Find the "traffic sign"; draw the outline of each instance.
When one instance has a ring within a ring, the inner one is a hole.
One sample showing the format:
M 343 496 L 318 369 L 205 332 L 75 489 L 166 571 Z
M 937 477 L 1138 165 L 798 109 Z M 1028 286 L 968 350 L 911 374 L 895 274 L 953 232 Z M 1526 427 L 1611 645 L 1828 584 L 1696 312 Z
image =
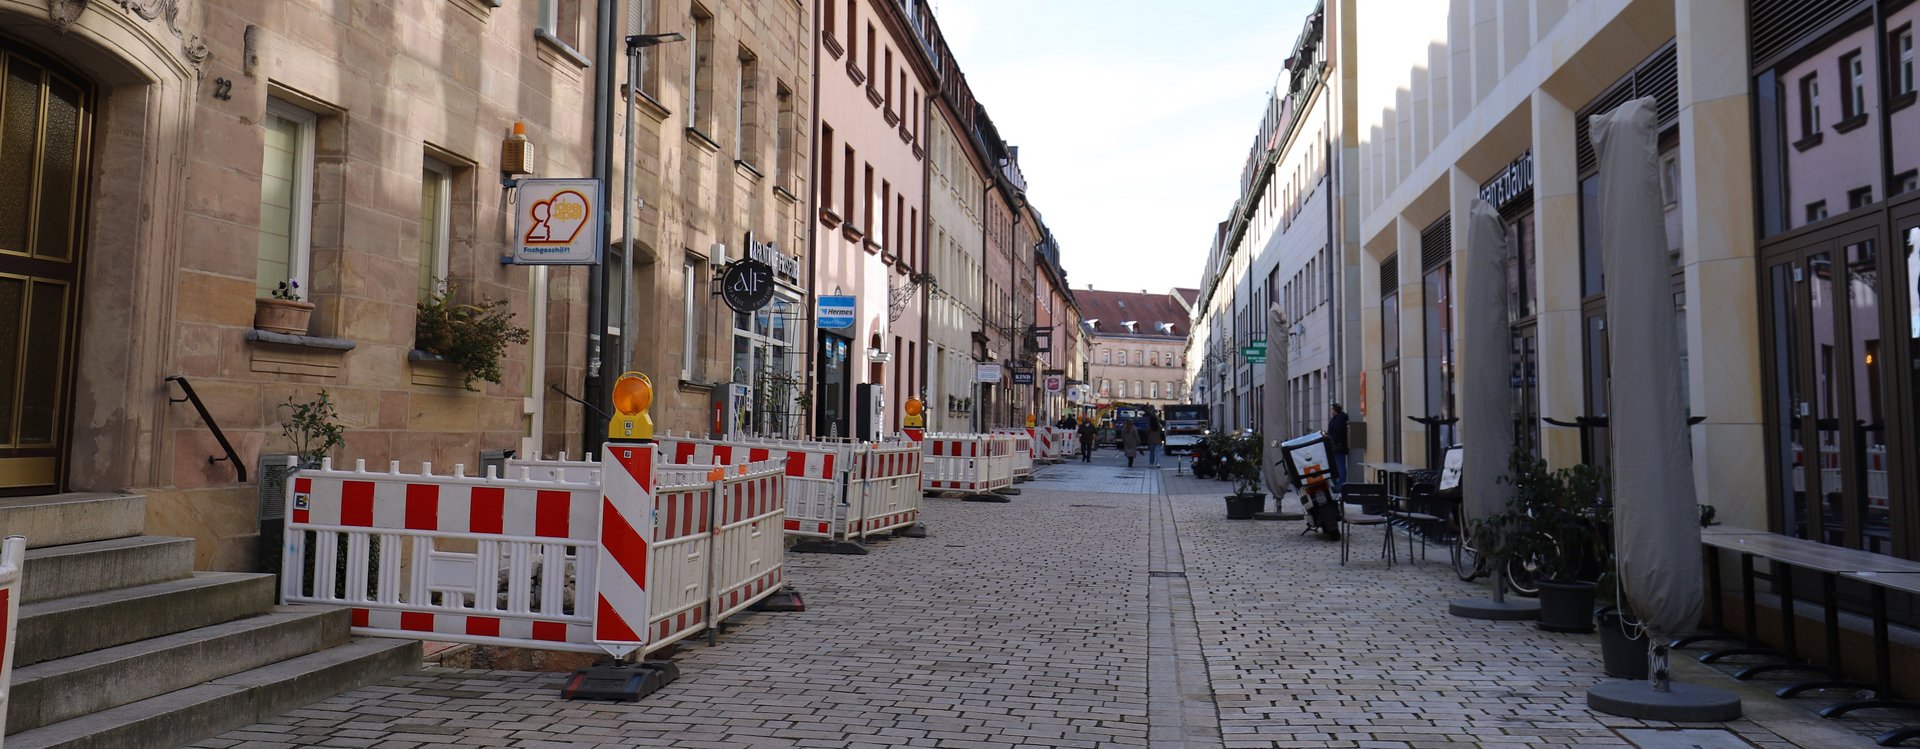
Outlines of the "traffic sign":
M 1241 348 L 1242 355 L 1251 363 L 1264 363 L 1267 357 L 1267 348 L 1266 341 L 1262 340 L 1257 340 L 1249 343 Z

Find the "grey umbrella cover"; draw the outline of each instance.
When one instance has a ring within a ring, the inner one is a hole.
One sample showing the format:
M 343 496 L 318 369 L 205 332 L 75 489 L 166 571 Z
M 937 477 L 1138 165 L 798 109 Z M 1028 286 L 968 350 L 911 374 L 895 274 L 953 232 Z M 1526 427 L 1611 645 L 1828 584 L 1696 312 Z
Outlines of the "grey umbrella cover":
M 1265 443 L 1262 453 L 1262 470 L 1268 490 L 1276 498 L 1284 496 L 1291 487 L 1289 476 L 1281 463 L 1280 444 L 1295 435 L 1290 435 L 1291 407 L 1286 388 L 1290 351 L 1287 322 L 1280 304 L 1271 304 L 1267 314 L 1267 339 L 1269 347 L 1269 356 L 1264 368 L 1264 404 L 1262 417 L 1261 436 Z
M 1606 311 L 1611 347 L 1609 427 L 1613 462 L 1613 515 L 1616 565 L 1629 606 L 1658 639 L 1685 634 L 1695 628 L 1704 606 L 1700 528 L 1693 484 L 1686 403 L 1682 396 L 1680 362 L 1658 171 L 1655 99 L 1647 96 L 1590 119 L 1590 132 L 1599 160 L 1599 220 L 1608 292 Z
M 1505 225 L 1495 209 L 1477 196 L 1472 200 L 1467 231 L 1466 254 L 1462 261 L 1463 341 L 1466 355 L 1460 363 L 1462 462 L 1462 493 L 1469 519 L 1483 519 L 1506 509 L 1513 485 L 1499 480 L 1507 474 L 1513 445 L 1512 394 L 1509 375 L 1511 335 L 1506 284 L 1507 246 Z

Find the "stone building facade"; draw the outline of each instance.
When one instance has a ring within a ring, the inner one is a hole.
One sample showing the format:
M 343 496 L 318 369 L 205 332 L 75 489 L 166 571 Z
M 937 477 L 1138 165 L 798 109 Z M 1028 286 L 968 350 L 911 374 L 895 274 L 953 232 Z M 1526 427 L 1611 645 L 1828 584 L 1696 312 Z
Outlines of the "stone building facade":
M 76 146 L 37 154 L 46 175 L 64 171 L 67 181 L 36 186 L 42 212 L 29 220 L 44 250 L 64 242 L 59 265 L 31 271 L 43 311 L 19 319 L 19 333 L 57 376 L 9 394 L 45 404 L 52 423 L 44 455 L 11 491 L 132 490 L 148 495 L 149 532 L 197 537 L 200 568 L 253 566 L 257 460 L 293 447 L 281 434 L 286 402 L 329 392 L 346 432 L 345 454 L 369 460 L 479 465 L 481 450 L 539 450 L 541 427 L 571 419 L 534 385 L 541 377 L 578 382 L 582 273 L 501 265 L 509 241 L 499 161 L 502 141 L 520 121 L 536 146 L 531 170 L 543 176 L 582 176 L 589 170 L 590 76 L 564 40 L 587 38 L 587 19 L 556 17 L 539 3 L 441 2 L 408 14 L 389 4 L 235 1 L 83 3 L 0 2 L 4 51 L 18 91 L 71 110 L 29 126 L 43 138 Z M 448 365 L 415 356 L 415 306 L 433 278 L 449 279 L 459 300 L 501 299 L 534 339 L 506 350 L 499 384 L 481 382 L 469 391 Z M 254 300 L 292 279 L 315 309 L 307 336 L 262 336 L 253 330 Z M 213 422 L 203 421 L 181 397 L 183 383 L 193 388 Z M 233 462 L 215 438 L 215 424 L 235 449 Z M 73 290 L 58 305 L 42 284 Z
M 1160 293 L 1107 291 L 1088 288 L 1074 292 L 1089 338 L 1087 362 L 1088 380 L 1096 403 L 1144 403 L 1160 406 L 1187 402 L 1187 360 L 1190 318 L 1187 309 L 1173 292 Z

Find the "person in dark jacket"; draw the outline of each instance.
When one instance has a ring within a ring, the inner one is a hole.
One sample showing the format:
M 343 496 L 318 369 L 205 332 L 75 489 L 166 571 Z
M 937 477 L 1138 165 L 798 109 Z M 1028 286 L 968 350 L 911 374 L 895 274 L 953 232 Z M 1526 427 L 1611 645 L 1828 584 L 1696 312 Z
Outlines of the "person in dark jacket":
M 1097 439 L 1097 429 L 1091 421 L 1083 421 L 1078 425 L 1079 445 L 1083 462 L 1090 462 Z
M 1347 434 L 1349 418 L 1340 404 L 1334 402 L 1331 406 L 1331 415 L 1326 428 L 1325 441 L 1329 457 L 1332 464 L 1334 489 L 1337 493 L 1344 485 L 1347 473 L 1347 462 L 1349 451 Z

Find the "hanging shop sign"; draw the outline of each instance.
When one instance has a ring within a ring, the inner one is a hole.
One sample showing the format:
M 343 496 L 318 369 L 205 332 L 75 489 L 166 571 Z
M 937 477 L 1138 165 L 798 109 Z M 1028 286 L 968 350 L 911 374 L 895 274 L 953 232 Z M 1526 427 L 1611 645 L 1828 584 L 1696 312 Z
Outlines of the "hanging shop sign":
M 743 246 L 747 248 L 747 257 L 772 267 L 774 278 L 781 282 L 798 285 L 799 277 L 799 258 L 781 253 L 776 242 L 758 242 L 753 232 L 749 231 L 744 234 Z
M 766 263 L 751 259 L 743 259 L 728 265 L 722 279 L 721 295 L 726 304 L 736 312 L 752 312 L 763 308 L 772 301 L 775 291 L 774 268 Z
M 856 297 L 849 295 L 843 296 L 817 296 L 816 317 L 818 327 L 824 329 L 843 329 L 853 326 L 857 312 Z
M 1533 188 L 1533 174 L 1532 153 L 1530 148 L 1493 178 L 1482 185 L 1480 191 L 1481 198 L 1498 209 L 1504 209 L 1518 197 L 1527 193 Z
M 1064 391 L 1065 387 L 1065 376 L 1056 374 L 1049 374 L 1044 377 L 1044 387 L 1046 392 L 1051 393 L 1060 393 Z
M 975 381 L 982 383 L 999 383 L 1002 379 L 1002 373 L 1001 366 L 996 363 L 976 363 Z
M 1015 369 L 1011 371 L 1011 382 L 1015 385 L 1032 385 L 1035 381 L 1035 372 L 1031 369 Z
M 590 265 L 599 264 L 604 243 L 601 233 L 602 192 L 600 182 L 594 179 L 524 179 L 519 181 L 515 194 L 515 248 L 507 261 L 521 265 Z

